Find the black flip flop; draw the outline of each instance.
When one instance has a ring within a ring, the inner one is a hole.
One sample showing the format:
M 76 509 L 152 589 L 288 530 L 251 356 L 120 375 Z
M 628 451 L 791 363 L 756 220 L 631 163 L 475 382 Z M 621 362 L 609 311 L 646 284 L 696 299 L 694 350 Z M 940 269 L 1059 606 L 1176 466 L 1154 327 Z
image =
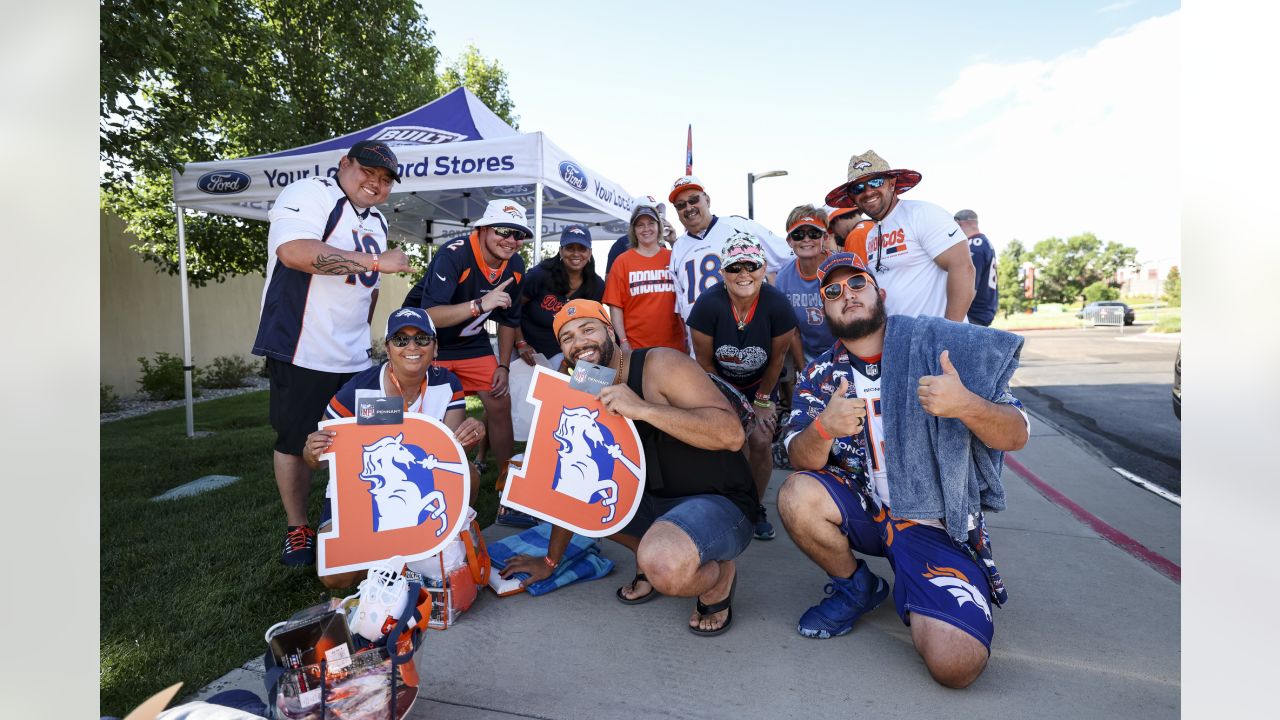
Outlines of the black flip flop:
M 728 595 L 723 601 L 707 606 L 698 599 L 696 606 L 696 612 L 703 617 L 723 611 L 728 610 L 724 623 L 719 627 L 713 630 L 702 630 L 691 626 L 687 626 L 691 633 L 699 636 L 708 637 L 719 635 L 728 630 L 731 625 L 733 619 L 731 604 L 736 586 L 737 576 L 736 573 Z
M 650 582 L 651 588 L 649 592 L 643 595 L 637 597 L 631 598 L 626 597 L 623 592 L 626 587 L 635 588 L 636 583 L 640 581 L 649 582 L 646 576 L 643 572 L 637 572 L 635 576 L 629 585 L 619 588 L 616 592 L 617 599 L 622 603 L 628 605 L 635 605 L 644 603 L 653 599 L 659 594 Z

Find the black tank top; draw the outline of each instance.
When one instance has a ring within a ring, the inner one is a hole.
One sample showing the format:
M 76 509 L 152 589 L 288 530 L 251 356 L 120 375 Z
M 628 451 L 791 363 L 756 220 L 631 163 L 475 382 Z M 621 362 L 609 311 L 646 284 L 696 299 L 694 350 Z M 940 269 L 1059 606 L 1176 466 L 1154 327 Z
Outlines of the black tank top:
M 661 498 L 676 498 L 702 494 L 714 494 L 723 495 L 741 509 L 751 523 L 756 522 L 759 503 L 748 463 L 742 451 L 708 450 L 692 446 L 642 421 L 634 421 L 646 454 L 646 492 Z M 644 397 L 642 380 L 645 361 L 649 348 L 632 351 L 626 384 L 640 397 Z

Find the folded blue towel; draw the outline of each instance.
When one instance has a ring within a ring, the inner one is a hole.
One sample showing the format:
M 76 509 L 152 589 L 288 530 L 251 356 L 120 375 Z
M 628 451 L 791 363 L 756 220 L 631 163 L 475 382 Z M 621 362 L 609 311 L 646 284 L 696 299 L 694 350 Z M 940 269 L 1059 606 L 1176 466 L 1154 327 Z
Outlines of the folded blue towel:
M 545 594 L 574 582 L 598 579 L 611 573 L 615 563 L 599 554 L 599 545 L 595 540 L 574 534 L 557 568 L 550 577 L 527 586 L 525 592 L 535 596 Z M 546 556 L 550 537 L 551 525 L 544 522 L 530 529 L 487 545 L 494 573 L 504 569 L 510 559 L 517 555 Z M 524 580 L 528 578 L 527 573 L 516 573 L 514 577 Z

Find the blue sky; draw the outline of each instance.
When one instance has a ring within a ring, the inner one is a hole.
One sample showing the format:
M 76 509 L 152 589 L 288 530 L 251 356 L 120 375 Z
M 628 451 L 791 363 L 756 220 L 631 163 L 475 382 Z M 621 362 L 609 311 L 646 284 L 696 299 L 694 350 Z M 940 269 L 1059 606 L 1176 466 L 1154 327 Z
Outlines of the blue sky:
M 683 169 L 686 124 L 694 124 L 694 172 L 707 184 L 713 212 L 746 214 L 746 173 L 785 168 L 790 175 L 756 184 L 756 218 L 779 233 L 788 210 L 803 202 L 817 202 L 844 177 L 849 156 L 873 148 L 893 166 L 919 170 L 925 180 L 908 195 L 954 210 L 971 207 L 998 248 L 1015 236 L 1028 245 L 1046 237 L 1089 232 L 1139 248 L 1139 259 L 1177 263 L 1180 255 L 1178 161 L 1178 3 L 1101 0 L 1093 3 L 668 3 L 546 3 L 533 15 L 530 3 L 422 3 L 438 46 L 448 59 L 472 42 L 506 68 L 522 131 L 542 130 L 563 148 L 635 194 L 664 195 Z

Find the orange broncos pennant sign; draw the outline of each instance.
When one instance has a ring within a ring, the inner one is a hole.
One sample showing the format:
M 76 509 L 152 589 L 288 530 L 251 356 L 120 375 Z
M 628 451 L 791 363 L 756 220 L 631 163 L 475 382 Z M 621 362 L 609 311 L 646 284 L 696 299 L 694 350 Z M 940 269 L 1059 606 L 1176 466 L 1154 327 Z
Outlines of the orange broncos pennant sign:
M 588 537 L 605 537 L 622 529 L 633 518 L 643 493 L 646 462 L 643 448 L 632 420 L 608 413 L 594 396 L 569 387 L 568 377 L 537 366 L 526 399 L 535 407 L 523 467 L 509 469 L 501 503 Z
M 398 557 L 407 562 L 430 557 L 441 551 L 461 530 L 470 491 L 470 473 L 465 453 L 450 430 L 440 421 L 422 414 L 406 412 L 402 425 L 358 425 L 355 417 L 320 422 L 320 427 L 337 431 L 328 452 L 320 457 L 329 463 L 332 492 L 332 529 L 318 534 L 318 574 L 323 575 L 366 569 L 383 560 Z

